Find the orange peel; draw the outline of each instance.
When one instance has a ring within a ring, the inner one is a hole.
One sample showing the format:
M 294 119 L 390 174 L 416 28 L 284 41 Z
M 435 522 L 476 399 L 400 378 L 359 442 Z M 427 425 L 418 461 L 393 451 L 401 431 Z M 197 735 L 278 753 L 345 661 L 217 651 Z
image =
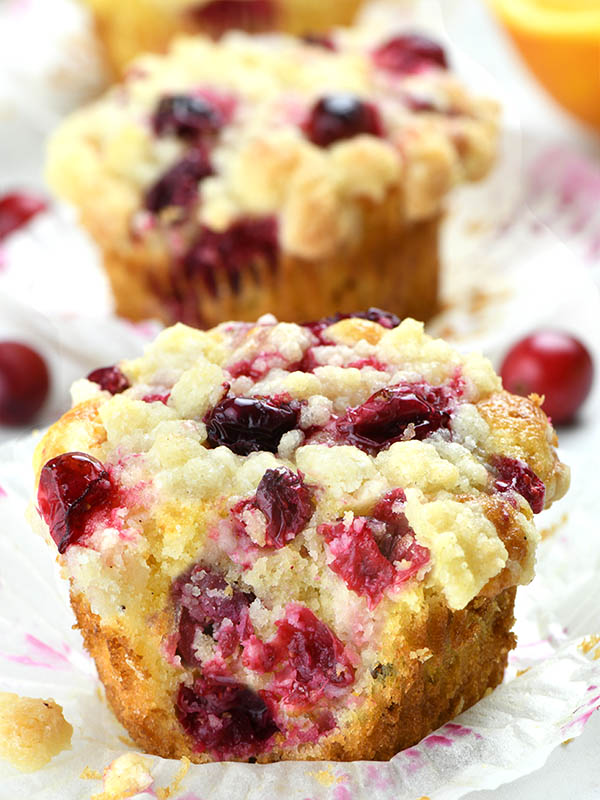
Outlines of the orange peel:
M 539 81 L 561 106 L 581 120 L 600 131 L 600 2 L 596 0 L 488 0 L 527 64 Z

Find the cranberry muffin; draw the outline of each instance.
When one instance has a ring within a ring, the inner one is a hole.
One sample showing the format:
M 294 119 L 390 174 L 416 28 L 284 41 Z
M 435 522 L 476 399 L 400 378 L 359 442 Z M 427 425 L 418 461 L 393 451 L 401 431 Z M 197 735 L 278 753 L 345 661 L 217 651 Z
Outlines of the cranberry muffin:
M 136 61 L 124 83 L 93 104 L 73 114 L 59 129 L 50 144 L 47 178 L 57 194 L 76 205 L 82 222 L 101 248 L 120 314 L 133 319 L 156 317 L 168 324 L 178 321 L 206 328 L 229 319 L 253 320 L 275 308 L 281 317 L 297 322 L 371 306 L 383 306 L 404 317 L 429 318 L 438 304 L 438 231 L 446 197 L 455 184 L 485 176 L 495 157 L 498 112 L 495 103 L 472 97 L 449 70 L 444 49 L 423 36 L 366 28 L 336 31 L 325 39 L 308 42 L 288 36 L 254 37 L 232 32 L 217 43 L 202 37 L 178 39 L 168 56 L 146 56 Z
M 203 33 L 218 38 L 230 29 L 238 29 L 253 33 L 281 30 L 300 35 L 327 31 L 334 26 L 350 24 L 362 0 L 336 0 L 332 2 L 317 0 L 130 0 L 126 3 L 119 3 L 114 0 L 83 0 L 94 12 L 98 32 L 104 45 L 108 59 L 116 73 L 123 74 L 132 58 L 142 52 L 164 52 L 175 35 L 185 33 Z
M 535 395 L 530 400 L 505 393 L 489 362 L 479 355 L 461 356 L 442 341 L 424 336 L 422 324 L 375 310 L 299 326 L 265 317 L 257 323 L 226 323 L 206 332 L 180 325 L 164 330 L 141 358 L 97 371 L 74 385 L 75 406 L 45 434 L 35 456 L 40 529 L 54 549 L 70 585 L 72 603 L 86 646 L 95 660 L 112 707 L 135 741 L 150 753 L 202 763 L 213 760 L 387 759 L 474 703 L 501 681 L 511 647 L 515 587 L 532 580 L 538 535 L 532 517 L 565 493 L 570 475 L 555 453 L 556 436 Z

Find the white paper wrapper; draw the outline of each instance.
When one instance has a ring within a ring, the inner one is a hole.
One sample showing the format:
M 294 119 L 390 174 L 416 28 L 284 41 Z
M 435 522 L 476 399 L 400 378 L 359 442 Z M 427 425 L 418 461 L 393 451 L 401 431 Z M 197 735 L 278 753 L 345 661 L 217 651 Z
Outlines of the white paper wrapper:
M 493 788 L 538 769 L 559 744 L 580 734 L 600 700 L 600 648 L 588 637 L 600 628 L 600 601 L 597 586 L 600 569 L 600 546 L 595 515 L 598 508 L 596 482 L 600 427 L 592 410 L 598 403 L 598 390 L 582 412 L 580 425 L 562 435 L 563 459 L 573 467 L 573 489 L 557 508 L 538 517 L 540 527 L 552 530 L 540 547 L 537 576 L 532 585 L 520 590 L 517 609 L 519 645 L 510 658 L 506 682 L 474 708 L 388 763 L 243 765 L 219 764 L 192 767 L 172 796 L 177 800 L 272 800 L 415 800 L 420 797 L 455 799 L 475 789 Z M 445 251 L 452 288 L 450 310 L 430 327 L 466 349 L 481 348 L 497 361 L 508 345 L 525 332 L 543 325 L 561 325 L 584 339 L 600 364 L 599 303 L 593 279 L 600 279 L 600 171 L 579 157 L 520 135 L 507 96 L 501 99 L 508 108 L 501 165 L 489 182 L 459 192 L 446 233 Z M 80 778 L 85 767 L 100 772 L 115 758 L 132 747 L 102 698 L 93 663 L 83 650 L 51 550 L 29 530 L 24 514 L 31 497 L 33 439 L 26 433 L 0 447 L 0 690 L 57 699 L 74 728 L 72 749 L 59 755 L 40 773 L 24 776 L 0 761 L 1 798 L 39 797 L 48 800 L 82 800 L 101 790 L 101 782 Z M 112 300 L 93 245 L 76 227 L 71 211 L 54 208 L 10 239 L 2 249 L 0 280 L 0 335 L 25 339 L 40 348 L 50 361 L 55 385 L 40 422 L 49 422 L 66 408 L 68 384 L 91 369 L 137 353 L 157 326 L 134 326 L 111 317 Z M 41 74 L 29 75 L 20 64 L 19 81 L 29 80 L 34 102 L 12 114 L 15 121 L 32 135 L 11 137 L 21 163 L 41 162 L 41 139 L 57 115 L 102 79 L 91 67 L 86 85 L 64 85 L 60 100 L 45 90 Z M 85 19 L 74 22 L 72 3 L 58 0 L 47 32 L 57 42 L 71 26 L 85 31 Z M 150 756 L 153 785 L 138 798 L 155 797 L 174 778 L 181 764 Z M 48 18 L 49 0 L 4 4 L 2 11 L 17 5 L 42 27 Z M 39 166 L 28 173 L 0 154 L 1 169 L 29 184 L 39 183 Z M 495 83 L 458 53 L 453 59 L 484 91 Z M 19 27 L 14 16 L 6 29 L 0 16 L 0 38 Z M 35 102 L 41 109 L 33 126 L 29 122 Z M 49 64 L 56 56 L 57 46 L 45 50 Z M 422 4 L 429 22 L 432 3 Z M 15 47 L 9 63 L 15 73 Z M 6 104 L 0 83 L 0 107 Z M 569 247 L 559 243 L 550 226 Z

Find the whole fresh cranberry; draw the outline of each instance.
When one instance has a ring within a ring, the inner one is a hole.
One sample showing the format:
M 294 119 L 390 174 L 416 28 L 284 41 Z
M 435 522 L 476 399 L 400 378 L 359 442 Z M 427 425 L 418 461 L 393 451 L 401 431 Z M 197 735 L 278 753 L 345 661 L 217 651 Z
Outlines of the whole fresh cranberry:
M 96 459 L 84 453 L 72 452 L 57 456 L 45 464 L 41 471 L 38 490 L 38 508 L 61 555 L 72 544 L 80 543 L 86 532 L 86 526 L 92 514 L 109 506 L 114 493 L 112 483 L 105 467 Z
M 17 192 L 8 193 L 0 197 L 0 241 L 29 222 L 35 216 L 47 208 L 46 202 L 42 199 L 27 193 Z
M 198 188 L 201 181 L 214 173 L 207 153 L 201 147 L 189 151 L 182 159 L 169 169 L 150 187 L 145 196 L 145 208 L 152 213 L 157 214 L 167 207 L 176 207 L 187 209 L 194 205 L 198 197 Z
M 512 393 L 524 396 L 535 393 L 545 398 L 542 408 L 555 424 L 563 424 L 571 421 L 589 394 L 593 383 L 594 367 L 591 355 L 582 342 L 565 332 L 550 330 L 542 330 L 528 336 L 513 346 L 506 356 L 501 368 L 501 374 L 505 389 Z
M 362 100 L 357 96 L 346 93 L 339 93 L 324 97 L 318 101 L 312 109 L 304 126 L 307 136 L 314 144 L 325 148 L 338 141 L 349 139 L 360 134 L 368 134 L 376 136 L 382 136 L 383 130 L 379 112 L 373 105 Z
M 279 729 L 262 697 L 248 687 L 227 676 L 217 675 L 211 676 L 196 677 L 192 687 L 181 684 L 176 701 L 176 714 L 183 728 L 194 740 L 198 752 L 209 752 L 218 759 L 246 756 L 263 751 L 269 740 Z
M 279 549 L 293 540 L 304 528 L 312 516 L 314 511 L 311 492 L 304 484 L 301 476 L 284 467 L 267 470 L 259 483 L 254 501 L 254 505 L 263 513 L 267 521 L 266 530 L 266 545 Z
M 390 72 L 402 74 L 413 74 L 427 69 L 436 68 L 446 69 L 448 65 L 447 57 L 442 47 L 435 41 L 425 36 L 413 33 L 396 36 L 386 42 L 373 52 L 373 59 L 377 67 Z
M 207 442 L 212 447 L 225 446 L 239 455 L 247 455 L 252 452 L 263 451 L 275 453 L 284 434 L 298 427 L 300 411 L 297 403 L 257 397 L 229 397 L 216 406 L 204 419 L 207 427 Z
M 109 367 L 99 368 L 93 371 L 87 376 L 87 380 L 97 383 L 101 389 L 107 391 L 113 395 L 121 393 L 130 387 L 130 383 L 118 366 L 107 366 Z
M 192 140 L 216 134 L 224 124 L 223 116 L 218 108 L 202 96 L 184 95 L 171 95 L 163 97 L 160 101 L 152 119 L 154 131 L 159 136 L 174 135 L 182 139 Z
M 12 341 L 0 342 L 0 425 L 23 425 L 31 422 L 46 400 L 49 388 L 49 374 L 45 361 L 35 350 L 24 344 Z

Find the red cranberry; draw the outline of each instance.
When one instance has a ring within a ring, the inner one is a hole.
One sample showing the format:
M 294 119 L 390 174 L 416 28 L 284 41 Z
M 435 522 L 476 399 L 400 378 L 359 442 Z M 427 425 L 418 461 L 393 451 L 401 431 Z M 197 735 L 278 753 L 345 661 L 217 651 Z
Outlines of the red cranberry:
M 198 197 L 198 184 L 213 173 L 209 158 L 203 149 L 193 149 L 178 162 L 164 173 L 150 188 L 146 193 L 145 200 L 145 208 L 152 213 L 158 213 L 167 207 L 179 207 L 183 209 L 188 209 L 195 203 Z
M 110 366 L 109 367 L 99 368 L 93 371 L 87 376 L 87 380 L 97 383 L 103 391 L 107 391 L 113 395 L 121 393 L 130 387 L 130 383 L 118 366 Z
M 501 367 L 501 374 L 506 390 L 515 394 L 527 396 L 533 392 L 544 397 L 543 409 L 556 425 L 570 422 L 589 394 L 593 383 L 594 367 L 590 353 L 580 341 L 569 334 L 559 331 L 545 330 L 530 335 L 519 342 L 509 351 Z
M 327 96 L 318 101 L 311 111 L 304 127 L 308 138 L 315 144 L 321 147 L 327 147 L 338 141 L 345 140 L 361 134 L 370 134 L 376 136 L 382 136 L 383 130 L 379 113 L 374 106 L 353 95 L 341 93 Z
M 371 517 L 356 517 L 349 527 L 342 522 L 320 525 L 319 532 L 325 539 L 334 558 L 330 565 L 331 569 L 343 579 L 348 588 L 360 595 L 368 597 L 370 606 L 377 605 L 390 585 L 404 582 L 417 573 L 429 560 L 429 551 L 416 542 L 414 532 L 410 526 L 402 508 L 406 498 L 402 489 L 395 489 L 385 495 L 376 506 Z M 396 567 L 395 562 L 403 562 L 403 568 Z
M 334 558 L 329 565 L 332 570 L 343 579 L 349 589 L 362 596 L 368 597 L 371 605 L 376 605 L 381 599 L 385 591 L 394 581 L 395 571 L 392 563 L 382 554 L 374 535 L 374 528 L 385 530 L 384 524 L 374 525 L 367 517 L 356 517 L 349 527 L 343 521 L 333 524 L 325 524 L 319 527 L 319 532 L 325 539 Z
M 440 428 L 449 428 L 450 420 L 448 391 L 442 387 L 432 387 L 422 384 L 402 384 L 382 389 L 374 394 L 362 405 L 349 411 L 336 422 L 336 430 L 343 440 L 369 453 L 376 453 L 395 442 L 400 441 L 410 432 L 414 438 L 422 440 Z
M 29 194 L 16 193 L 9 193 L 0 197 L 0 241 L 29 222 L 34 216 L 46 210 L 47 206 L 46 202 L 42 199 Z
M 537 475 L 525 463 L 515 459 L 506 457 L 498 457 L 492 462 L 498 476 L 495 485 L 496 491 L 503 492 L 513 490 L 522 495 L 527 501 L 535 514 L 539 513 L 544 509 L 545 493 L 545 485 Z
M 145 395 L 142 399 L 143 402 L 149 403 L 160 402 L 167 406 L 170 396 L 170 392 L 163 394 L 151 394 Z
M 372 515 L 374 519 L 385 523 L 384 529 L 374 528 L 374 536 L 381 553 L 392 563 L 409 561 L 409 565 L 400 570 L 396 570 L 396 582 L 402 582 L 413 576 L 429 561 L 430 555 L 429 550 L 416 542 L 414 533 L 403 510 L 406 499 L 403 489 L 398 488 L 387 493 L 376 505 Z
M 13 341 L 0 342 L 0 425 L 22 425 L 31 422 L 45 402 L 49 388 L 49 375 L 47 367 L 41 356 L 29 346 Z
M 273 683 L 269 685 L 269 693 L 279 698 L 286 704 L 301 709 L 315 704 L 324 696 L 334 697 L 354 682 L 354 670 L 342 643 L 327 626 L 306 607 L 296 603 L 287 606 L 285 618 L 276 622 L 278 632 L 268 643 L 262 643 L 255 638 L 244 654 L 244 664 L 257 672 L 275 672 Z
M 375 307 L 371 307 L 365 312 L 356 312 L 350 316 L 376 322 L 383 327 L 389 329 L 393 329 L 401 324 L 401 319 L 396 315 L 390 312 Z
M 355 318 L 364 319 L 376 322 L 385 328 L 390 329 L 394 328 L 401 324 L 400 318 L 394 314 L 375 307 L 371 307 L 365 311 L 359 311 L 347 314 L 337 313 L 319 320 L 302 323 L 303 327 L 308 327 L 317 338 L 322 345 L 327 343 L 322 335 L 323 331 L 330 326 L 344 319 Z
M 196 678 L 192 687 L 181 684 L 176 701 L 176 714 L 183 728 L 194 739 L 197 752 L 210 752 L 215 758 L 240 757 L 262 752 L 271 738 L 279 729 L 262 697 L 247 687 L 226 676 L 216 675 Z
M 86 533 L 86 525 L 93 513 L 107 507 L 113 494 L 113 488 L 108 472 L 98 460 L 84 453 L 73 452 L 60 455 L 47 462 L 41 472 L 38 491 L 38 508 L 61 554 L 72 544 L 78 544 Z
M 301 477 L 285 467 L 267 470 L 259 483 L 253 503 L 264 515 L 267 521 L 266 532 L 266 545 L 279 549 L 291 542 L 304 528 L 313 515 L 314 509 L 311 492 L 304 484 Z
M 205 29 L 213 36 L 217 37 L 231 29 L 240 29 L 255 32 L 275 29 L 277 21 L 277 8 L 274 0 L 223 0 L 211 0 L 207 3 L 204 3 L 186 10 L 186 14 L 192 18 L 198 25 Z
M 249 619 L 248 608 L 255 598 L 253 594 L 242 592 L 231 587 L 222 575 L 200 565 L 196 565 L 175 581 L 172 588 L 172 594 L 179 617 L 179 639 L 177 651 L 185 665 L 198 665 L 193 646 L 195 634 L 199 631 L 214 638 L 219 645 L 221 655 L 226 658 L 235 652 L 239 644 L 248 638 L 252 632 L 252 627 Z
M 252 274 L 258 264 L 265 263 L 273 272 L 277 266 L 279 253 L 277 220 L 273 217 L 254 219 L 241 219 L 224 232 L 216 232 L 206 227 L 202 228 L 183 261 L 184 274 L 190 279 L 201 278 L 209 292 L 216 296 L 219 291 L 219 275 L 226 276 L 232 291 L 239 292 L 241 274 L 246 271 Z
M 230 397 L 218 404 L 207 416 L 204 420 L 207 426 L 207 442 L 212 447 L 225 446 L 239 455 L 247 455 L 252 452 L 263 451 L 276 453 L 282 436 L 286 433 L 298 427 L 300 414 L 298 405 L 294 402 L 276 401 L 272 399 L 252 397 Z
M 224 120 L 220 110 L 201 96 L 181 95 L 169 95 L 161 99 L 152 120 L 154 131 L 159 136 L 174 135 L 182 139 L 200 139 L 204 136 L 210 136 L 216 134 L 224 124 Z
M 337 48 L 330 34 L 307 33 L 300 38 L 307 44 L 334 52 L 338 49 Z
M 395 37 L 385 43 L 373 52 L 373 58 L 376 66 L 387 71 L 403 74 L 412 74 L 426 69 L 437 68 L 446 69 L 448 65 L 447 57 L 442 47 L 436 42 L 425 36 L 417 34 L 403 34 Z

